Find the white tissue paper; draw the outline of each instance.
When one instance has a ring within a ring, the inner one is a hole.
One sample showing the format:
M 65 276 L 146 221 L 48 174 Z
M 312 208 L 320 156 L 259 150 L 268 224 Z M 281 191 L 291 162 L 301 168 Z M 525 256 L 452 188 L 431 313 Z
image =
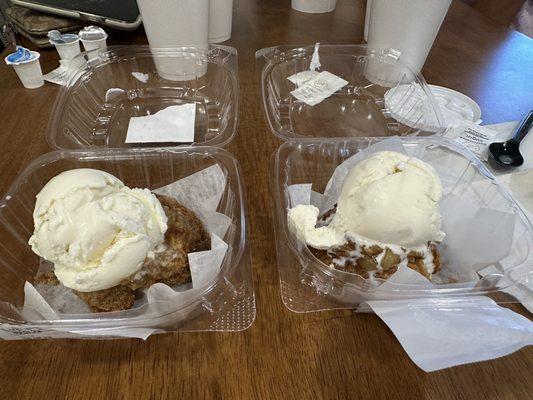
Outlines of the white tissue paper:
M 188 143 L 194 142 L 194 129 L 195 123 L 196 103 L 187 104 L 171 106 L 159 111 L 152 115 L 130 118 L 125 143 L 160 143 L 165 142 Z
M 365 310 L 368 305 L 387 323 L 415 363 L 427 371 L 502 356 L 531 343 L 533 329 L 527 319 L 495 304 L 491 299 L 482 296 L 467 298 L 476 300 L 454 303 L 454 313 L 446 314 L 444 304 L 449 304 L 447 298 L 424 298 L 399 300 L 398 285 L 402 285 L 402 293 L 405 298 L 405 290 L 431 290 L 449 282 L 456 288 L 470 289 L 479 283 L 480 276 L 490 275 L 492 266 L 509 257 L 514 234 L 517 227 L 515 214 L 492 208 L 480 207 L 476 201 L 480 188 L 476 187 L 476 182 L 458 184 L 457 178 L 469 163 L 461 164 L 456 156 L 435 152 L 436 159 L 431 161 L 441 179 L 443 187 L 443 198 L 440 205 L 446 239 L 439 246 L 444 265 L 442 271 L 432 277 L 433 282 L 410 268 L 400 268 L 384 282 L 371 279 L 365 280 L 365 287 L 375 289 L 368 292 L 349 287 L 333 297 L 344 303 L 363 302 L 361 309 Z M 323 213 L 332 208 L 340 194 L 345 178 L 354 165 L 374 152 L 389 150 L 419 157 L 423 156 L 424 148 L 405 148 L 400 139 L 393 137 L 382 141 L 363 150 L 346 160 L 336 168 L 327 184 L 323 195 L 312 191 L 312 184 L 302 184 L 292 185 L 287 188 L 292 207 L 301 204 L 314 204 Z M 446 347 L 440 352 L 438 337 L 446 337 L 451 331 L 455 332 L 450 345 L 458 351 L 452 354 Z M 497 329 L 487 336 L 485 331 L 490 330 L 491 316 L 498 318 Z M 447 332 L 442 327 L 447 317 L 450 326 Z M 519 333 L 512 329 L 519 326 Z M 475 344 L 478 339 L 482 346 Z M 479 325 L 479 329 L 471 329 Z
M 147 83 L 149 79 L 149 75 L 145 73 L 139 72 L 131 72 L 132 76 L 136 78 L 139 81 L 143 83 Z
M 144 298 L 137 300 L 133 309 L 110 313 L 91 315 L 97 318 L 128 318 L 130 322 L 138 322 L 135 327 L 108 328 L 51 326 L 45 328 L 32 326 L 28 327 L 5 324 L 0 324 L 0 338 L 11 339 L 102 336 L 123 337 L 134 337 L 145 339 L 152 334 L 161 330 L 153 327 L 175 322 L 184 319 L 192 310 L 176 312 L 179 306 L 195 299 L 206 286 L 215 282 L 224 258 L 228 250 L 228 245 L 222 239 L 231 225 L 231 218 L 216 211 L 226 187 L 226 177 L 219 165 L 214 165 L 152 192 L 163 194 L 174 198 L 183 205 L 194 211 L 202 221 L 211 236 L 211 250 L 188 254 L 192 284 L 180 285 L 172 288 L 159 282 L 144 290 Z M 90 311 L 83 301 L 62 285 L 55 286 L 41 285 L 34 286 L 27 281 L 24 288 L 25 296 L 24 307 L 19 311 L 26 320 L 45 320 L 54 321 L 61 320 L 64 314 L 83 314 Z
M 503 171 L 493 171 L 497 177 L 498 183 L 507 189 L 525 213 L 530 223 L 533 224 L 533 133 L 531 130 L 520 144 L 520 151 L 524 158 L 524 164 L 520 167 L 514 169 Z M 511 285 L 503 291 L 509 294 L 521 302 L 529 311 L 533 313 L 533 278 L 517 284 Z M 512 136 L 519 121 L 512 121 L 503 123 L 484 126 L 497 134 L 493 141 L 506 141 Z M 482 276 L 492 273 L 498 273 L 498 271 L 494 266 L 479 271 Z M 505 269 L 507 265 L 506 259 L 499 263 L 501 267 Z M 533 266 L 533 255 L 530 255 L 530 262 Z
M 509 354 L 533 343 L 533 323 L 526 318 L 508 309 L 501 307 L 488 297 L 477 296 L 473 297 L 442 299 L 421 299 L 386 301 L 371 301 L 367 303 L 392 331 L 413 362 L 424 371 L 429 372 L 458 365 L 492 359 Z
M 496 141 L 497 132 L 487 127 L 478 125 L 472 122 L 464 121 L 461 125 L 452 127 L 451 129 L 447 130 L 444 136 L 450 139 L 452 139 L 466 147 L 483 160 L 487 160 L 488 156 L 488 147 L 492 142 Z
M 314 71 L 318 70 L 321 66 L 319 55 L 319 53 L 320 43 L 316 42 L 318 43 L 315 43 L 314 52 L 313 52 L 309 68 L 310 71 Z

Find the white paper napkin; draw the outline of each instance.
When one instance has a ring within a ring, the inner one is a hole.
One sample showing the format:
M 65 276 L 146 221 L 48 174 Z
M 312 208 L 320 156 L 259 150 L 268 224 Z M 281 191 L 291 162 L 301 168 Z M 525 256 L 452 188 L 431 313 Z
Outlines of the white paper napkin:
M 125 143 L 158 143 L 165 142 L 188 143 L 194 142 L 194 134 L 196 103 L 187 104 L 171 106 L 159 111 L 152 115 L 130 118 Z
M 524 317 L 498 305 L 488 297 L 479 296 L 475 297 L 444 299 L 425 299 L 382 301 L 369 301 L 368 304 L 392 331 L 413 362 L 424 371 L 429 372 L 458 365 L 492 359 L 509 354 L 533 343 L 533 323 Z

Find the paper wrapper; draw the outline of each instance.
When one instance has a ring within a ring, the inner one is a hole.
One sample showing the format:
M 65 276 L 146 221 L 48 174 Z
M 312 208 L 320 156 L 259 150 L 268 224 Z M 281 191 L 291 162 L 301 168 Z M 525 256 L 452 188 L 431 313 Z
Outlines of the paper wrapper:
M 490 280 L 492 272 L 500 275 L 507 265 L 516 265 L 511 249 L 515 234 L 519 234 L 516 214 L 508 212 L 503 199 L 501 205 L 496 201 L 491 202 L 491 208 L 480 206 L 477 196 L 481 193 L 487 195 L 487 186 L 479 182 L 460 183 L 457 178 L 463 174 L 468 162 L 461 164 L 458 157 L 452 156 L 449 152 L 432 149 L 431 162 L 442 181 L 443 193 L 440 209 L 443 219 L 443 230 L 447 235 L 439 247 L 443 262 L 442 271 L 432 277 L 433 282 L 408 267 L 402 267 L 385 281 L 371 279 L 363 280 L 363 285 L 345 284 L 340 293 L 330 295 L 345 304 L 361 303 L 360 310 L 365 311 L 370 307 L 391 329 L 414 362 L 425 371 L 431 371 L 456 365 L 499 357 L 533 343 L 533 324 L 525 318 L 499 306 L 490 299 L 482 296 L 457 298 L 416 295 L 416 290 L 430 290 L 444 287 L 470 289 L 481 283 L 483 276 Z M 424 147 L 404 147 L 399 138 L 391 138 L 382 141 L 352 156 L 337 167 L 322 194 L 314 192 L 311 184 L 300 184 L 288 186 L 291 207 L 301 204 L 312 204 L 320 209 L 321 214 L 331 209 L 339 197 L 345 178 L 354 165 L 374 152 L 390 150 L 422 158 L 425 151 Z M 519 298 L 532 300 L 531 292 L 527 296 L 525 285 L 513 285 L 513 296 Z M 521 291 L 522 297 L 514 293 Z M 299 243 L 301 249 L 305 244 Z
M 180 309 L 180 305 L 193 301 L 205 287 L 215 282 L 228 248 L 223 239 L 232 222 L 230 218 L 216 210 L 226 187 L 226 179 L 221 167 L 214 165 L 152 192 L 172 197 L 196 213 L 211 236 L 211 250 L 188 254 L 192 283 L 171 287 L 159 282 L 142 291 L 144 295 L 136 301 L 132 309 L 102 314 L 94 313 L 90 317 L 101 319 L 128 318 L 130 324 L 134 325 L 138 323 L 142 327 L 128 327 L 99 329 L 87 328 L 68 328 L 52 326 L 53 334 L 46 332 L 42 337 L 72 337 L 72 334 L 84 336 L 109 336 L 146 338 L 159 329 L 155 328 L 146 328 L 141 325 L 151 325 L 155 318 L 160 326 L 184 319 L 191 310 L 175 311 Z M 27 281 L 24 288 L 25 299 L 21 314 L 28 320 L 62 320 L 67 313 L 70 320 L 73 314 L 85 314 L 90 312 L 86 304 L 69 289 L 61 285 L 56 286 L 42 285 L 33 286 Z M 51 266 L 44 263 L 46 269 Z

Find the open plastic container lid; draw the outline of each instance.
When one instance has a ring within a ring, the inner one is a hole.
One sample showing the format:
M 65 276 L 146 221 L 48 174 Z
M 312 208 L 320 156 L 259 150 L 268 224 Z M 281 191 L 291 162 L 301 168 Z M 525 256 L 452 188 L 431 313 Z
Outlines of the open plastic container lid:
M 237 69 L 237 50 L 231 47 L 210 45 L 206 50 L 196 47 L 186 47 L 167 49 L 152 49 L 148 46 L 113 46 L 103 50 L 97 49 L 82 53 L 71 61 L 68 83 L 62 87 L 55 101 L 47 129 L 47 142 L 56 149 L 154 147 L 184 145 L 223 146 L 233 138 L 238 127 L 239 91 Z M 127 142 L 126 138 L 131 121 L 136 117 L 150 117 L 136 120 L 146 142 Z M 177 106 L 190 105 L 188 118 L 174 114 Z M 169 132 L 172 140 L 155 136 L 162 127 Z M 154 115 L 164 110 L 164 114 Z
M 240 168 L 236 159 L 224 149 L 216 147 L 182 147 L 169 148 L 66 150 L 50 152 L 37 158 L 19 175 L 6 194 L 0 200 L 0 233 L 4 245 L 0 247 L 0 338 L 106 337 L 127 336 L 138 337 L 143 332 L 186 331 L 239 331 L 247 328 L 255 319 L 255 304 L 251 273 L 250 251 L 246 239 L 246 209 Z M 147 302 L 147 294 L 137 296 L 134 307 L 128 310 L 96 313 L 83 311 L 62 310 L 77 297 L 67 289 L 61 290 L 60 285 L 51 287 L 51 303 L 40 302 L 41 294 L 35 294 L 35 289 L 29 292 L 31 300 L 27 297 L 27 282 L 31 282 L 41 267 L 51 265 L 34 253 L 27 242 L 33 230 L 33 211 L 36 195 L 49 180 L 61 172 L 77 168 L 93 168 L 111 173 L 131 187 L 141 187 L 153 190 L 204 171 L 215 169 L 222 175 L 225 183 L 216 211 L 226 216 L 230 226 L 220 238 L 229 245 L 217 272 L 198 287 L 179 293 L 170 289 Z
M 308 312 L 339 308 L 356 308 L 370 300 L 395 300 L 421 298 L 435 300 L 464 299 L 470 296 L 488 296 L 500 304 L 523 303 L 527 308 L 533 306 L 533 289 L 530 282 L 533 271 L 533 228 L 523 211 L 504 187 L 500 186 L 496 178 L 476 156 L 463 146 L 444 138 L 432 136 L 385 139 L 396 141 L 395 148 L 432 165 L 443 184 L 443 197 L 440 203 L 444 231 L 447 236 L 437 247 L 442 259 L 442 269 L 433 279 L 433 283 L 416 273 L 395 275 L 384 281 L 376 278 L 364 279 L 361 275 L 332 268 L 320 261 L 290 230 L 287 221 L 287 210 L 298 204 L 312 204 L 319 207 L 323 192 L 337 167 L 360 152 L 366 152 L 365 157 L 372 151 L 382 151 L 385 138 L 321 139 L 290 140 L 281 145 L 275 155 L 273 197 L 275 204 L 275 227 L 278 269 L 280 274 L 282 299 L 289 309 L 296 312 Z M 300 190 L 307 185 L 313 191 L 307 199 Z
M 319 45 L 315 53 L 315 46 L 288 46 L 284 45 L 262 49 L 256 52 L 256 58 L 261 64 L 261 91 L 263 111 L 271 131 L 283 140 L 306 138 L 337 138 L 403 136 L 442 134 L 445 130 L 445 123 L 437 102 L 423 77 L 402 62 L 399 51 L 388 48 L 363 45 Z M 295 98 L 291 92 L 305 84 L 306 80 L 299 77 L 314 75 L 295 75 L 309 70 L 318 65 L 317 72 L 327 71 L 347 81 L 346 85 L 316 105 L 311 106 Z M 387 92 L 394 100 L 394 109 L 384 100 Z M 395 118 L 399 113 L 403 118 Z

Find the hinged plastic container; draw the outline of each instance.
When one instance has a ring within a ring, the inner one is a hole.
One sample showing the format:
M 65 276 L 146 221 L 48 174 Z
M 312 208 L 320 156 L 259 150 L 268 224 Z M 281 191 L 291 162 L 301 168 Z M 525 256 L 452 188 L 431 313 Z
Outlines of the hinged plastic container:
M 256 58 L 262 63 L 261 78 L 261 91 L 263 111 L 271 131 L 277 136 L 284 140 L 304 138 L 332 138 L 373 137 L 442 134 L 446 128 L 437 103 L 423 77 L 402 62 L 400 53 L 392 49 L 362 45 L 320 45 L 317 52 L 320 65 L 318 72 L 327 71 L 347 81 L 348 84 L 318 104 L 311 106 L 295 98 L 290 92 L 306 83 L 295 84 L 288 79 L 296 74 L 309 70 L 316 46 L 287 46 L 283 45 L 263 49 L 256 52 Z
M 255 305 L 251 274 L 250 252 L 246 237 L 245 208 L 240 168 L 234 157 L 223 149 L 211 147 L 177 147 L 150 149 L 109 149 L 57 151 L 43 155 L 32 162 L 18 177 L 0 203 L 0 235 L 2 239 L 0 247 L 0 338 L 6 332 L 16 338 L 101 336 L 114 337 L 114 331 L 124 336 L 126 331 L 138 338 L 137 331 L 238 331 L 248 328 L 255 318 Z M 158 312 L 141 316 L 143 306 L 126 311 L 128 316 L 117 317 L 117 313 L 91 313 L 75 315 L 60 314 L 57 320 L 39 318 L 40 311 L 28 308 L 23 315 L 20 310 L 24 303 L 24 285 L 34 277 L 40 265 L 40 258 L 31 251 L 28 240 L 33 231 L 33 221 L 32 216 L 36 195 L 49 179 L 63 171 L 76 168 L 94 168 L 109 172 L 131 187 L 156 189 L 214 165 L 219 165 L 226 178 L 225 190 L 216 210 L 231 218 L 232 223 L 223 239 L 229 246 L 215 283 L 199 289 L 199 293 L 183 302 L 158 304 Z
M 430 288 L 421 284 L 392 284 L 385 290 L 356 274 L 334 269 L 321 262 L 289 231 L 287 223 L 287 210 L 292 207 L 288 186 L 296 184 L 312 184 L 312 191 L 322 193 L 335 168 L 348 158 L 385 138 L 323 139 L 292 140 L 281 145 L 273 160 L 274 175 L 272 193 L 274 205 L 277 258 L 281 284 L 281 295 L 284 303 L 291 310 L 297 312 L 307 312 L 340 308 L 357 308 L 368 300 L 384 300 L 422 298 L 444 299 L 477 295 L 486 295 L 501 303 L 512 303 L 518 300 L 506 293 L 522 293 L 520 302 L 527 300 L 533 304 L 533 292 L 527 288 L 533 278 L 533 229 L 523 212 L 507 191 L 498 184 L 497 180 L 481 161 L 463 146 L 442 138 L 432 137 L 399 138 L 408 153 L 432 165 L 443 182 L 444 195 L 453 195 L 473 210 L 491 210 L 491 216 L 497 220 L 484 235 L 474 238 L 472 247 L 468 248 L 470 263 L 457 265 L 450 261 L 452 252 L 445 239 L 438 247 L 443 259 L 443 269 L 456 270 L 460 267 L 462 277 L 458 282 L 438 284 Z M 498 243 L 508 243 L 508 254 L 490 262 L 484 260 L 484 254 Z M 511 235 L 505 233 L 503 220 L 513 222 Z M 462 210 L 454 210 L 451 215 L 442 215 L 443 221 L 457 214 Z M 464 219 L 464 226 L 468 227 L 470 220 Z
M 237 52 L 233 47 L 211 45 L 205 50 L 194 47 L 186 47 L 170 49 L 152 49 L 148 46 L 124 46 L 108 47 L 107 51 L 96 50 L 82 53 L 71 62 L 72 73 L 66 86 L 62 87 L 55 102 L 47 129 L 47 140 L 52 147 L 59 149 L 94 148 L 153 147 L 187 145 L 182 143 L 125 143 L 130 118 L 151 115 L 170 106 L 195 103 L 194 142 L 189 145 L 224 146 L 234 137 L 238 125 L 239 91 L 237 69 Z

